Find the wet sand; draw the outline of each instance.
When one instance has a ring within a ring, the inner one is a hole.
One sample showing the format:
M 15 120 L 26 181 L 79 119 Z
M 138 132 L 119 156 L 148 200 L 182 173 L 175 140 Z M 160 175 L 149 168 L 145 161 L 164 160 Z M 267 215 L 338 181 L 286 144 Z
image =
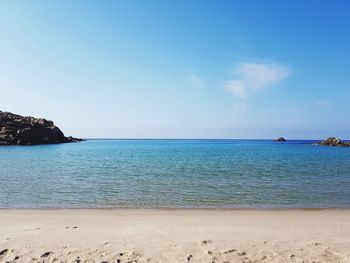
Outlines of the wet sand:
M 0 262 L 114 262 L 118 263 L 133 262 L 235 262 L 350 262 L 350 210 L 158 210 L 119 209 L 115 210 L 0 210 Z

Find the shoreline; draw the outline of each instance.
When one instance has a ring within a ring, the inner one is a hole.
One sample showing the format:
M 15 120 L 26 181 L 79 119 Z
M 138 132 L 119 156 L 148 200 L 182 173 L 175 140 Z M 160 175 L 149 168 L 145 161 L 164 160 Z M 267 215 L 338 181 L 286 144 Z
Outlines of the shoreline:
M 25 208 L 21 207 L 17 208 L 0 208 L 0 212 L 3 211 L 133 211 L 131 210 L 140 211 L 149 211 L 158 212 L 175 211 L 209 211 L 216 211 L 220 212 L 221 211 L 225 212 L 234 211 L 258 211 L 267 212 L 300 211 L 350 211 L 350 207 L 316 207 L 294 208 L 224 208 L 220 207 L 216 208 L 213 207 L 205 208 L 198 207 L 200 208 L 165 207 L 103 207 L 92 207 L 90 208 L 76 207 L 60 208 L 62 207 L 34 208 L 33 207 Z
M 311 211 L 309 212 L 316 211 L 350 211 L 350 207 L 348 208 L 338 208 L 334 207 L 326 208 L 168 208 L 164 207 L 156 208 L 147 208 L 139 207 L 141 208 L 129 207 L 102 208 L 53 208 L 0 208 L 0 212 L 5 211 L 40 211 L 44 212 L 49 211 L 47 212 L 54 211 L 82 211 L 80 212 L 89 211 L 116 211 L 120 212 L 125 211 L 131 211 L 136 210 L 134 211 L 155 212 L 165 212 L 170 211 L 168 212 L 175 211 L 173 212 L 180 211 L 189 212 L 193 211 L 214 212 L 214 211 L 221 212 L 242 212 L 246 211 L 259 212 L 284 212 L 292 211 L 299 212 L 306 211 L 304 212 Z
M 100 209 L 12 210 L 0 210 L 0 262 L 115 262 L 119 263 L 156 262 L 204 262 L 208 263 L 239 262 L 350 262 L 350 209 L 339 210 L 192 210 L 126 209 Z

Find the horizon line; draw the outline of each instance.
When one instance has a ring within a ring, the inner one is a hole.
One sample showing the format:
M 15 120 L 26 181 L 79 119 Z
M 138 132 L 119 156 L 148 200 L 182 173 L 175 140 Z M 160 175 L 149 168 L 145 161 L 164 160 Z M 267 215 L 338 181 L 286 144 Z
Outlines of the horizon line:
M 158 138 L 154 137 L 148 138 L 139 137 L 135 138 L 121 137 L 105 137 L 107 138 L 101 137 L 88 137 L 84 138 L 84 137 L 81 139 L 90 140 L 255 140 L 270 141 L 274 141 L 278 138 L 175 138 L 177 137 L 171 138 Z M 298 141 L 302 140 L 307 141 L 313 141 L 324 140 L 322 139 L 300 139 L 302 138 L 294 139 L 287 139 L 286 137 L 286 141 Z

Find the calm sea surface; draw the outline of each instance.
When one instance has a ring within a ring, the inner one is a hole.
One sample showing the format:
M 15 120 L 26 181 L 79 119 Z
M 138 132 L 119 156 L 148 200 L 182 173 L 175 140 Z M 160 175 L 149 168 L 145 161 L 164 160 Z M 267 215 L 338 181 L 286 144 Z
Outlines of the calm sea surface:
M 16 146 L 0 147 L 0 208 L 115 208 L 119 207 L 234 208 L 287 208 L 350 207 L 350 148 L 335 148 L 310 145 L 310 141 L 291 141 L 283 143 L 254 140 L 90 140 L 80 143 L 24 147 Z

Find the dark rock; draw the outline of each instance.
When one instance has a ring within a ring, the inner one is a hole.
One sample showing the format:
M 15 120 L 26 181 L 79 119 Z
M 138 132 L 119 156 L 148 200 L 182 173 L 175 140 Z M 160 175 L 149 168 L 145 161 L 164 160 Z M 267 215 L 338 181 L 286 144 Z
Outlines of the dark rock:
M 0 111 L 0 145 L 26 145 L 49 144 L 65 143 L 74 142 L 78 142 L 83 140 L 81 139 L 70 137 L 65 137 L 63 133 L 59 128 L 55 126 L 53 122 L 45 119 L 40 119 L 32 117 L 28 117 L 22 116 L 7 112 Z
M 281 137 L 279 137 L 279 138 L 274 141 L 282 142 L 285 142 L 287 140 L 285 138 Z
M 330 137 L 326 139 L 326 140 L 318 142 L 317 145 L 329 146 L 344 147 L 350 147 L 350 142 L 346 142 L 334 137 Z

